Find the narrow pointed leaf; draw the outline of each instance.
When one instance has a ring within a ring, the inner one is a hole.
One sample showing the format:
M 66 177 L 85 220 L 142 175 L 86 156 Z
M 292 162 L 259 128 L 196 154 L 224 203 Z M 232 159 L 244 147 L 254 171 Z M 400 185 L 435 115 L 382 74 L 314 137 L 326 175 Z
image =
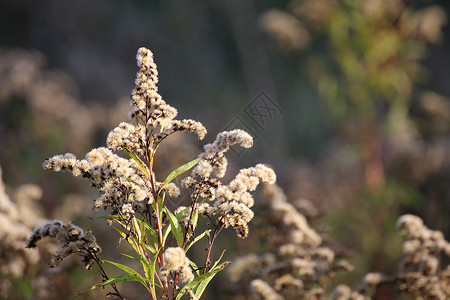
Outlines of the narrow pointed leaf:
M 223 251 L 217 261 L 216 261 L 211 269 L 212 270 L 216 269 L 215 268 L 222 258 L 226 250 L 227 249 L 223 250 Z
M 171 230 L 173 235 L 175 236 L 177 243 L 178 246 L 181 247 L 183 246 L 183 235 L 181 227 L 176 217 L 166 208 L 166 212 L 169 219 Z
M 155 287 L 155 272 L 157 257 L 159 253 L 159 250 L 155 256 L 154 256 L 153 260 L 150 265 L 149 272 L 150 277 L 148 277 L 150 281 L 151 286 L 154 291 Z
M 142 240 L 142 235 L 141 228 L 138 223 L 138 221 L 134 216 L 132 220 L 134 226 L 134 230 L 136 231 L 138 238 L 138 239 L 139 244 Z
M 110 216 L 105 216 L 95 217 L 95 219 L 117 219 L 120 217 L 117 215 L 108 215 Z
M 99 287 L 109 285 L 115 283 L 123 282 L 128 281 L 140 281 L 138 277 L 133 275 L 127 274 L 128 275 L 124 275 L 106 280 L 100 283 L 93 285 L 89 290 L 89 291 Z
M 199 158 L 197 158 L 181 166 L 175 170 L 170 173 L 167 177 L 160 189 L 160 191 L 164 189 L 165 186 L 178 176 L 187 171 L 197 164 L 199 160 Z
M 186 252 L 197 242 L 207 234 L 207 231 L 204 232 L 198 236 L 190 243 L 188 245 L 185 249 L 185 253 Z M 210 231 L 209 229 L 208 231 Z
M 113 265 L 121 269 L 126 272 L 130 275 L 136 276 L 143 285 L 146 286 L 146 284 L 145 280 L 138 272 L 131 268 L 122 264 L 106 260 L 104 260 L 104 261 Z
M 187 207 L 177 213 L 176 215 L 176 219 L 177 217 L 178 221 L 180 221 L 185 218 L 189 216 L 190 212 L 190 207 Z
M 137 163 L 141 168 L 144 172 L 146 174 L 147 178 L 150 178 L 150 175 L 148 169 L 142 160 L 132 152 L 126 149 L 123 149 L 125 153 Z
M 121 255 L 122 255 L 129 258 L 139 261 L 139 259 L 133 256 L 129 255 L 125 253 L 121 253 Z
M 176 300 L 181 299 L 181 298 L 186 292 L 188 288 L 193 289 L 204 281 L 207 280 L 205 287 L 203 287 L 199 292 L 197 288 L 196 294 L 197 298 L 200 298 L 206 286 L 213 277 L 220 271 L 224 268 L 226 264 L 224 262 L 222 265 L 214 270 L 210 270 L 210 271 L 195 278 L 195 279 L 184 286 L 179 293 L 176 298 Z
M 201 281 L 196 291 L 195 290 L 195 295 L 196 295 L 198 299 L 200 299 L 208 284 L 218 272 L 222 270 L 228 263 L 229 262 L 224 262 L 223 264 L 219 265 L 217 269 L 215 270 L 211 270 L 211 275 Z
M 189 263 L 190 265 L 199 277 L 200 274 L 200 269 L 198 267 L 193 261 L 189 260 Z
M 193 228 L 193 230 L 194 232 L 197 226 L 198 218 L 198 209 L 195 209 L 193 212 L 192 216 L 191 221 Z

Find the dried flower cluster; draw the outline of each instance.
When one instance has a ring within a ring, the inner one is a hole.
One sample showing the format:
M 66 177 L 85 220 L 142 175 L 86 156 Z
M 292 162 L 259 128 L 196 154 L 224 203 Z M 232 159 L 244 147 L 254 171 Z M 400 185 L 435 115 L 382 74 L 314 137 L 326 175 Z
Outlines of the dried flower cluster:
M 26 244 L 27 248 L 36 248 L 38 241 L 46 237 L 55 238 L 58 244 L 61 248 L 52 258 L 50 261 L 49 266 L 53 268 L 57 267 L 62 260 L 72 254 L 77 254 L 81 256 L 87 270 L 90 269 L 92 264 L 91 261 L 97 259 L 97 254 L 101 253 L 101 247 L 97 244 L 96 239 L 92 232 L 89 230 L 85 233 L 83 229 L 71 223 L 66 223 L 59 220 L 54 220 L 46 223 L 42 226 L 35 227 L 31 235 Z
M 136 121 L 136 124 L 123 122 L 109 133 L 107 140 L 108 148 L 102 147 L 91 150 L 86 156 L 84 160 L 77 160 L 73 154 L 57 155 L 45 161 L 43 165 L 44 169 L 56 171 L 69 171 L 75 176 L 81 175 L 89 179 L 92 186 L 98 189 L 102 195 L 94 202 L 94 208 L 112 208 L 112 215 L 120 214 L 133 215 L 132 210 L 142 210 L 142 203 L 149 204 L 153 202 L 155 194 L 151 191 L 154 187 L 158 189 L 162 186 L 162 182 L 153 182 L 154 186 L 148 181 L 150 170 L 143 170 L 134 158 L 125 159 L 113 153 L 113 151 L 125 150 L 138 156 L 153 155 L 161 141 L 170 134 L 179 131 L 187 131 L 196 133 L 201 140 L 205 136 L 206 130 L 201 123 L 191 120 L 172 120 L 177 114 L 177 110 L 164 102 L 158 93 L 156 84 L 158 80 L 156 65 L 153 61 L 153 55 L 148 49 L 140 48 L 137 57 L 139 69 L 136 80 L 136 86 L 132 94 L 132 109 L 129 116 Z M 165 190 L 172 196 L 177 196 L 180 192 L 174 184 L 164 185 Z
M 225 227 L 232 226 L 236 230 L 238 237 L 245 238 L 248 234 L 248 224 L 252 219 L 254 214 L 250 208 L 254 205 L 254 200 L 249 191 L 254 191 L 260 182 L 265 182 L 274 183 L 276 179 L 275 173 L 269 168 L 261 164 L 259 164 L 252 168 L 242 169 L 236 177 L 227 185 L 223 185 L 217 178 L 223 177 L 227 168 L 227 160 L 224 154 L 231 146 L 237 144 L 245 148 L 251 147 L 253 143 L 253 139 L 249 134 L 242 130 L 237 129 L 232 131 L 226 131 L 219 134 L 213 143 L 205 145 L 204 152 L 200 154 L 198 164 L 193 170 L 190 176 L 186 177 L 182 183 L 185 187 L 193 188 L 192 198 L 201 200 L 206 199 L 208 200 L 199 205 L 198 209 L 200 213 L 205 215 Z M 214 172 L 216 178 L 211 177 Z
M 133 159 L 125 159 L 115 154 L 108 148 L 101 147 L 92 150 L 87 154 L 85 160 L 77 160 L 74 154 L 58 155 L 45 161 L 43 165 L 44 169 L 56 171 L 69 171 L 75 176 L 81 175 L 89 179 L 92 186 L 96 188 L 100 191 L 101 195 L 93 204 L 95 209 L 112 207 L 112 214 L 120 214 L 122 211 L 122 206 L 137 201 L 145 201 L 149 203 L 153 201 L 153 197 L 142 178 L 144 175 Z
M 441 253 L 450 258 L 450 243 L 446 241 L 441 232 L 428 229 L 419 217 L 412 215 L 404 215 L 398 219 L 397 226 L 406 236 L 407 240 L 403 243 L 403 256 L 400 262 L 397 277 L 400 291 L 404 291 L 425 299 L 450 299 L 450 264 L 445 267 L 440 265 Z
M 229 267 L 228 272 L 230 280 L 237 285 L 231 292 L 236 294 L 245 295 L 251 299 L 321 299 L 344 300 L 369 300 L 379 286 L 384 284 L 397 286 L 399 292 L 411 294 L 422 299 L 437 299 L 442 300 L 450 298 L 450 265 L 441 266 L 442 253 L 450 258 L 450 243 L 445 240 L 441 232 L 428 229 L 419 217 L 411 215 L 404 215 L 398 219 L 397 225 L 400 230 L 407 238 L 403 245 L 403 254 L 399 263 L 397 272 L 391 275 L 375 272 L 367 273 L 355 288 L 340 284 L 327 296 L 323 287 L 328 278 L 334 275 L 335 271 L 342 269 L 350 272 L 353 268 L 349 263 L 343 260 L 336 262 L 334 251 L 329 248 L 322 246 L 323 240 L 314 230 L 310 228 L 305 217 L 301 214 L 289 203 L 279 187 L 275 185 L 265 185 L 265 192 L 269 202 L 270 215 L 269 222 L 275 227 L 267 231 L 267 238 L 266 251 L 263 255 L 250 254 L 239 258 Z
M 189 264 L 189 259 L 187 258 L 183 249 L 179 247 L 171 247 L 166 249 L 164 253 L 164 257 L 166 264 L 161 270 L 162 278 L 167 278 L 172 271 L 176 275 L 172 277 L 174 278 L 177 274 L 181 282 L 189 282 L 193 280 L 194 276 L 191 268 Z
M 199 139 L 203 139 L 206 134 L 206 130 L 202 124 L 196 121 L 188 119 L 186 120 L 173 120 L 177 114 L 177 110 L 165 102 L 159 94 L 157 86 L 158 78 L 158 73 L 156 65 L 153 60 L 153 55 L 151 51 L 145 48 L 140 48 L 137 55 L 138 65 L 140 69 L 136 77 L 136 86 L 132 93 L 132 109 L 129 115 L 131 119 L 135 119 L 138 124 L 136 131 L 145 133 L 143 142 L 147 140 L 147 145 L 142 145 L 149 147 L 144 151 L 155 151 L 160 142 L 166 137 L 171 134 L 178 131 L 186 131 L 194 133 L 198 135 Z M 129 131 L 127 135 L 138 141 L 143 137 Z
M 442 300 L 450 298 L 450 264 L 445 267 L 441 266 L 441 254 L 445 253 L 446 256 L 450 257 L 450 243 L 445 240 L 441 232 L 428 229 L 420 218 L 416 216 L 407 214 L 400 217 L 397 222 L 397 227 L 407 238 L 403 245 L 403 255 L 400 260 L 396 274 L 392 275 L 387 275 L 380 273 L 370 273 L 366 274 L 360 284 L 353 290 L 349 287 L 345 285 L 341 285 L 337 286 L 331 295 L 331 299 L 336 300 L 371 299 L 367 296 L 373 293 L 378 285 L 385 284 L 396 284 L 398 288 L 399 292 L 411 294 L 421 299 L 435 299 Z
M 393 283 L 393 277 L 385 275 L 381 273 L 372 272 L 365 275 L 357 287 L 354 289 L 344 284 L 341 284 L 335 287 L 334 291 L 330 294 L 330 299 L 335 300 L 370 300 L 371 298 L 369 295 L 373 294 L 378 285 L 386 283 Z
M 281 189 L 275 185 L 265 185 L 264 191 L 268 202 L 269 215 L 266 219 L 274 226 L 267 230 L 267 252 L 259 257 L 253 254 L 239 259 L 229 267 L 230 280 L 234 282 L 249 282 L 253 294 L 265 299 L 283 299 L 288 296 L 306 299 L 313 297 L 320 297 L 324 295 L 323 284 L 340 269 L 351 270 L 352 266 L 347 261 L 336 261 L 334 250 L 324 246 L 322 238 L 315 230 L 310 227 L 306 218 L 291 204 L 287 200 Z
M 44 219 L 40 217 L 40 209 L 35 204 L 36 200 L 40 199 L 42 193 L 39 187 L 32 185 L 23 185 L 16 189 L 13 197 L 14 201 L 7 195 L 1 177 L 2 172 L 0 167 L 0 270 L 0 294 L 2 298 L 7 298 L 8 289 L 11 284 L 10 278 L 21 278 L 29 273 L 34 266 L 38 264 L 40 256 L 38 252 L 26 250 L 23 246 L 32 231 L 32 228 L 38 224 L 44 222 Z

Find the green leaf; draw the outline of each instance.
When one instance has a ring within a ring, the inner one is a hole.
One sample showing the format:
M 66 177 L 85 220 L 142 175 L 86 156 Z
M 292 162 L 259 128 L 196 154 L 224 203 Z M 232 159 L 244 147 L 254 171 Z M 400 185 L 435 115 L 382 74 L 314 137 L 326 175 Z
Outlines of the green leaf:
M 134 240 L 135 239 L 133 239 L 129 237 L 127 237 L 127 235 L 119 229 L 114 227 L 114 229 L 116 229 L 123 238 L 126 239 L 127 242 L 132 246 L 136 253 L 140 253 L 140 251 L 138 249 L 137 245 Z
M 152 235 L 156 237 L 156 234 L 154 228 L 152 228 L 148 222 L 146 222 L 148 221 L 144 219 L 143 221 L 142 219 L 142 223 L 146 224 L 145 225 L 146 230 L 148 230 Z
M 193 228 L 193 230 L 194 232 L 197 226 L 198 218 L 198 209 L 195 209 L 193 212 L 192 216 L 191 221 Z
M 143 267 L 147 280 L 151 280 L 151 279 L 153 275 L 150 271 L 151 270 L 151 266 L 146 257 L 145 254 L 141 254 L 140 256 L 140 260 L 141 264 Z M 156 256 L 155 255 L 154 260 L 156 260 Z
M 164 189 L 165 186 L 178 176 L 187 171 L 197 164 L 199 160 L 199 158 L 197 158 L 179 167 L 175 170 L 170 173 L 167 177 L 160 189 L 160 191 Z
M 129 274 L 135 276 L 140 279 L 139 281 L 145 286 L 147 286 L 145 279 L 136 271 L 133 269 L 125 265 L 118 263 L 106 260 L 104 260 L 104 261 L 113 265 L 123 270 Z
M 149 272 L 150 276 L 149 278 L 151 286 L 154 291 L 155 287 L 155 272 L 157 257 L 159 253 L 159 249 L 158 251 L 154 257 L 153 260 L 150 265 Z
M 197 276 L 201 275 L 200 274 L 200 269 L 198 267 L 193 261 L 189 260 L 189 263 L 195 272 L 196 272 Z
M 152 246 L 148 244 L 145 244 L 145 248 L 147 248 L 150 252 L 154 254 L 155 252 L 156 254 L 156 250 L 155 247 Z
M 195 293 L 198 299 L 199 298 L 200 298 L 204 291 L 207 285 L 212 278 L 225 267 L 228 262 L 225 262 L 219 266 L 215 269 L 214 270 L 212 269 L 208 272 L 197 277 L 192 281 L 185 285 L 180 291 L 176 298 L 176 300 L 180 299 L 185 293 L 186 293 L 187 289 L 194 289 L 198 284 L 199 286 L 196 292 Z
M 133 256 L 129 255 L 125 253 L 121 253 L 121 255 L 122 255 L 129 258 L 139 261 L 139 259 Z
M 124 238 L 126 237 L 126 234 L 119 229 L 115 227 L 113 227 L 114 229 L 118 231 L 120 235 Z
M 216 267 L 218 263 L 219 263 L 223 256 L 226 250 L 225 248 L 221 254 L 219 258 L 214 264 L 211 269 L 212 270 L 214 270 Z
M 162 214 L 164 206 L 165 194 L 163 194 L 162 197 L 158 197 L 158 202 L 159 214 L 161 220 L 162 218 Z
M 209 229 L 207 230 L 198 236 L 190 243 L 188 245 L 185 250 L 186 253 L 190 248 L 191 247 L 202 238 L 207 234 L 207 231 L 211 231 Z
M 148 244 L 145 244 L 145 247 L 151 251 L 153 253 L 155 253 L 157 248 L 158 248 L 158 239 L 155 231 L 145 219 L 141 221 L 141 220 L 138 219 L 140 223 L 141 227 L 141 231 L 146 233 L 147 239 Z M 145 228 L 142 227 L 145 226 Z
M 189 216 L 190 212 L 190 207 L 187 207 L 185 208 L 176 214 L 176 217 L 178 221 L 180 221 L 185 218 Z
M 169 209 L 165 208 L 166 213 L 169 219 L 171 230 L 176 239 L 177 243 L 178 246 L 181 247 L 183 246 L 183 241 L 184 239 L 181 227 L 176 217 L 171 213 Z
M 129 178 L 127 178 L 125 179 L 129 182 L 135 183 L 134 184 L 141 188 L 143 187 L 140 185 L 140 184 L 133 180 Z
M 138 242 L 141 243 L 143 237 L 142 235 L 141 228 L 139 224 L 137 219 L 134 217 L 133 216 L 132 221 L 134 226 L 134 230 L 135 230 L 138 236 Z
M 202 281 L 200 283 L 198 286 L 198 287 L 195 292 L 195 296 L 196 295 L 198 299 L 202 296 L 203 293 L 210 281 L 211 281 L 218 271 L 214 273 L 213 273 Z
M 124 152 L 138 164 L 144 172 L 146 174 L 147 178 L 150 178 L 150 175 L 148 169 L 142 160 L 132 152 L 124 148 Z
M 144 222 L 140 221 L 140 229 L 142 236 L 141 243 L 143 243 L 144 239 L 145 236 L 146 238 L 146 230 L 145 232 L 146 224 Z
M 215 269 L 210 271 L 210 276 L 201 281 L 195 293 L 198 299 L 201 297 L 206 288 L 208 284 L 218 272 L 220 272 L 228 263 L 229 262 L 224 262 Z
M 99 287 L 108 285 L 120 282 L 131 281 L 140 281 L 139 277 L 133 275 L 127 274 L 128 275 L 124 275 L 106 280 L 100 283 L 93 285 L 88 291 L 92 290 Z
M 116 215 L 108 215 L 110 216 L 105 216 L 95 217 L 95 219 L 119 219 L 120 216 Z
M 168 227 L 165 227 L 163 234 L 163 241 L 162 245 L 164 246 L 167 238 L 169 234 L 171 231 L 171 226 L 166 226 Z

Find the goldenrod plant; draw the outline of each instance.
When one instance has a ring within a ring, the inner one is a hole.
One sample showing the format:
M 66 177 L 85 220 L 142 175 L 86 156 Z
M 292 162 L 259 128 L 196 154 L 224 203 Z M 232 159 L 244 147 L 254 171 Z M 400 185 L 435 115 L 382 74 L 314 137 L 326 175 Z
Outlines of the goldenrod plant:
M 117 230 L 119 240 L 129 242 L 134 252 L 125 256 L 140 262 L 142 268 L 136 270 L 126 265 L 100 258 L 101 249 L 92 231 L 83 229 L 71 223 L 55 220 L 35 228 L 27 243 L 27 248 L 35 248 L 39 240 L 46 237 L 55 238 L 61 248 L 50 261 L 50 267 L 56 267 L 63 259 L 72 254 L 80 255 L 88 270 L 95 263 L 104 279 L 90 289 L 111 285 L 115 291 L 110 294 L 124 300 L 116 283 L 128 281 L 137 281 L 145 287 L 153 299 L 180 299 L 184 294 L 193 299 L 200 298 L 209 282 L 216 274 L 227 266 L 228 261 L 221 261 L 223 253 L 217 261 L 212 262 L 211 254 L 215 240 L 224 228 L 233 227 L 240 239 L 248 236 L 248 222 L 252 221 L 254 200 L 250 192 L 255 190 L 260 182 L 274 183 L 276 178 L 272 169 L 262 164 L 242 170 L 226 185 L 219 180 L 225 175 L 228 163 L 225 153 L 233 144 L 248 148 L 253 145 L 253 139 L 247 132 L 238 129 L 219 133 L 215 141 L 204 146 L 204 150 L 198 157 L 176 169 L 162 180 L 154 173 L 155 154 L 166 137 L 178 131 L 187 131 L 196 134 L 200 140 L 206 136 L 206 129 L 201 123 L 193 120 L 175 120 L 177 110 L 165 102 L 157 91 L 158 73 L 151 50 L 140 48 L 137 55 L 138 71 L 131 99 L 130 122 L 123 122 L 109 133 L 106 146 L 91 150 L 83 160 L 72 154 L 56 155 L 42 163 L 45 170 L 70 172 L 75 176 L 87 178 L 100 193 L 93 205 L 94 209 L 109 210 L 109 214 L 102 217 Z M 190 170 L 190 174 L 181 181 L 181 187 L 191 190 L 188 206 L 171 210 L 168 199 L 179 197 L 181 188 L 173 182 L 175 178 Z M 203 261 L 195 262 L 189 259 L 189 249 L 201 239 L 207 239 L 207 250 Z M 109 277 L 103 267 L 104 261 L 124 271 L 124 275 L 117 277 Z M 209 218 L 208 227 L 200 229 L 198 225 L 199 214 Z M 123 151 L 127 158 L 114 153 Z

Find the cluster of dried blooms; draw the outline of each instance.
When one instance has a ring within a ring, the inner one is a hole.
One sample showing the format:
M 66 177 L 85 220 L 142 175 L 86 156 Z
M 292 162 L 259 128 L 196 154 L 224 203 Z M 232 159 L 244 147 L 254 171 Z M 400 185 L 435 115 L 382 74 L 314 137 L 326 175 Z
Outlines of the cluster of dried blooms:
M 179 275 L 179 280 L 182 282 L 189 282 L 194 279 L 194 275 L 191 268 L 189 264 L 189 259 L 187 258 L 183 249 L 179 247 L 170 247 L 164 252 L 165 266 L 162 267 L 161 272 L 162 278 L 167 278 L 171 272 Z M 175 278 L 175 276 L 172 277 Z
M 0 135 L 2 139 L 0 146 L 0 158 L 4 171 L 9 173 L 13 182 L 22 183 L 25 177 L 14 170 L 23 168 L 23 149 L 29 149 L 39 161 L 47 155 L 40 150 L 55 147 L 54 142 L 57 138 L 61 148 L 74 153 L 84 153 L 92 147 L 98 134 L 109 131 L 111 127 L 117 125 L 130 108 L 126 100 L 120 98 L 116 105 L 105 105 L 97 101 L 83 101 L 80 97 L 78 89 L 72 78 L 62 71 L 49 68 L 46 58 L 38 51 L 19 49 L 0 49 L 0 84 L 2 88 L 0 92 L 0 117 L 4 122 L 0 122 Z M 164 150 L 159 157 L 160 165 L 165 170 L 179 166 L 188 155 L 197 153 L 197 147 L 188 141 L 188 138 L 182 135 L 177 136 L 167 140 Z M 54 199 L 59 198 L 57 194 Z
M 398 219 L 397 226 L 405 235 L 407 239 L 403 245 L 403 255 L 398 267 L 397 279 L 400 291 L 404 291 L 425 299 L 448 299 L 450 296 L 450 264 L 445 267 L 441 265 L 441 255 L 444 254 L 450 258 L 450 243 L 445 240 L 442 232 L 428 229 L 419 217 L 412 215 L 404 215 Z
M 90 269 L 92 265 L 92 260 L 98 260 L 97 256 L 101 251 L 101 247 L 97 244 L 96 239 L 92 232 L 88 230 L 85 234 L 83 229 L 71 223 L 66 223 L 59 220 L 54 220 L 46 223 L 44 225 L 35 227 L 26 244 L 26 248 L 36 248 L 38 241 L 46 237 L 55 238 L 61 248 L 50 260 L 49 266 L 53 268 L 57 267 L 62 260 L 72 254 L 76 254 L 82 256 L 82 261 L 84 262 L 86 269 Z
M 41 216 L 41 212 L 40 208 L 36 206 L 36 200 L 40 199 L 42 193 L 39 187 L 32 185 L 24 185 L 17 188 L 13 196 L 13 202 L 6 193 L 5 188 L 1 179 L 1 167 L 0 170 L 0 271 L 0 294 L 2 298 L 7 298 L 8 289 L 11 284 L 10 278 L 21 278 L 28 274 L 39 261 L 41 255 L 37 252 L 24 249 L 24 244 L 32 231 L 33 227 L 45 221 Z
M 262 255 L 251 254 L 240 258 L 229 267 L 229 278 L 244 290 L 235 291 L 242 294 L 250 292 L 249 296 L 265 299 L 316 299 L 322 297 L 325 292 L 323 288 L 324 283 L 339 270 L 351 270 L 352 266 L 344 260 L 336 260 L 336 255 L 333 250 L 325 246 L 322 237 L 313 229 L 309 225 L 305 216 L 297 210 L 295 206 L 288 202 L 281 188 L 276 185 L 265 185 L 264 189 L 267 200 L 267 209 L 269 214 L 265 219 L 272 225 L 265 229 L 266 241 L 266 252 Z M 244 291 L 249 285 L 251 291 Z M 306 209 L 313 214 L 315 210 Z
M 83 160 L 77 160 L 73 154 L 58 155 L 45 161 L 43 167 L 48 170 L 59 171 L 70 171 L 75 176 L 81 175 L 89 179 L 92 186 L 96 188 L 100 191 L 101 195 L 94 203 L 95 209 L 112 207 L 112 214 L 119 214 L 123 213 L 123 206 L 127 204 L 133 204 L 140 201 L 145 201 L 149 203 L 153 201 L 153 197 L 142 178 L 142 172 L 134 160 L 122 158 L 115 154 L 109 148 L 100 147 L 90 151 Z
M 123 122 L 109 133 L 107 140 L 108 148 L 102 147 L 91 150 L 83 160 L 79 160 L 71 153 L 55 156 L 45 161 L 43 165 L 44 169 L 56 171 L 69 171 L 75 176 L 82 176 L 89 179 L 92 186 L 98 189 L 102 195 L 94 202 L 94 208 L 112 208 L 111 215 L 125 215 L 129 217 L 133 215 L 135 211 L 142 211 L 146 206 L 154 201 L 154 197 L 164 189 L 171 196 L 175 197 L 179 195 L 179 189 L 173 184 L 163 185 L 159 181 L 149 182 L 147 175 L 155 176 L 152 171 L 148 169 L 148 160 L 144 170 L 134 158 L 124 159 L 112 151 L 125 150 L 139 156 L 147 157 L 154 154 L 162 140 L 172 133 L 179 131 L 189 131 L 197 134 L 200 140 L 205 137 L 206 130 L 200 123 L 192 120 L 174 120 L 177 114 L 176 109 L 167 104 L 158 93 L 156 84 L 158 80 L 156 65 L 153 61 L 153 55 L 148 49 L 140 48 L 137 57 L 140 69 L 137 75 L 135 88 L 132 94 L 132 109 L 130 113 L 130 118 L 136 121 L 135 124 Z M 153 191 L 154 187 L 158 191 Z
M 406 236 L 406 240 L 403 245 L 403 254 L 400 260 L 396 274 L 392 275 L 387 275 L 380 273 L 370 273 L 366 274 L 360 284 L 353 290 L 348 285 L 341 285 L 337 286 L 331 295 L 331 299 L 336 300 L 361 299 L 371 299 L 368 295 L 373 294 L 378 285 L 385 284 L 389 284 L 396 285 L 400 293 L 406 293 L 411 294 L 421 299 L 435 299 L 442 300 L 449 299 L 450 295 L 450 265 L 442 266 L 442 253 L 450 258 L 450 243 L 445 240 L 442 232 L 428 229 L 420 218 L 416 216 L 407 214 L 400 217 L 397 222 L 398 229 Z
M 45 161 L 43 166 L 45 170 L 62 171 L 70 171 L 75 177 L 80 175 L 89 179 L 92 186 L 98 189 L 102 195 L 95 201 L 94 208 L 112 208 L 112 214 L 132 215 L 134 210 L 141 210 L 142 203 L 149 204 L 154 200 L 153 186 L 148 182 L 145 173 L 135 160 L 122 158 L 112 152 L 124 149 L 138 156 L 153 155 L 162 140 L 174 132 L 185 131 L 196 133 L 201 140 L 205 137 L 206 130 L 201 123 L 191 120 L 173 120 L 177 114 L 176 109 L 167 104 L 157 92 L 157 71 L 151 51 L 141 47 L 138 53 L 137 58 L 140 69 L 137 75 L 136 86 L 132 94 L 132 109 L 129 115 L 131 119 L 135 120 L 136 124 L 123 122 L 108 134 L 107 148 L 103 147 L 91 150 L 83 160 L 78 160 L 73 154 L 57 155 Z M 235 228 L 241 237 L 245 237 L 248 231 L 247 224 L 254 216 L 250 209 L 253 205 L 253 199 L 249 191 L 253 191 L 260 181 L 274 183 L 275 175 L 271 169 L 263 165 L 258 165 L 253 168 L 242 170 L 230 184 L 223 186 L 217 178 L 223 177 L 227 168 L 227 161 L 224 153 L 233 145 L 238 144 L 249 149 L 253 143 L 252 137 L 241 129 L 219 133 L 215 142 L 205 146 L 205 152 L 200 154 L 198 164 L 187 178 L 183 180 L 183 186 L 192 188 L 194 202 L 207 198 L 215 203 L 204 202 L 199 208 L 200 212 L 215 219 L 226 227 L 231 226 Z M 177 196 L 180 190 L 173 184 L 163 186 L 170 196 Z M 161 182 L 155 181 L 156 194 L 160 193 Z M 214 171 L 216 178 L 210 177 Z
M 238 258 L 228 269 L 229 279 L 236 284 L 231 292 L 237 295 L 236 300 L 243 296 L 250 299 L 320 299 L 347 300 L 368 300 L 376 291 L 379 286 L 385 284 L 396 286 L 399 292 L 411 294 L 422 299 L 437 299 L 442 300 L 450 298 L 450 265 L 442 266 L 442 253 L 450 258 L 450 243 L 446 241 L 442 233 L 428 229 L 419 217 L 411 215 L 402 215 L 397 222 L 397 227 L 407 238 L 403 245 L 403 254 L 398 265 L 396 273 L 391 275 L 375 272 L 367 273 L 355 288 L 340 283 L 328 296 L 323 288 L 328 279 L 334 275 L 336 271 L 341 270 L 352 271 L 352 266 L 345 260 L 336 261 L 334 251 L 328 247 L 324 247 L 322 238 L 316 231 L 309 227 L 306 217 L 289 202 L 279 187 L 275 185 L 265 185 L 265 192 L 268 202 L 270 213 L 268 220 L 273 227 L 266 229 L 266 252 L 261 255 L 251 254 Z
M 205 145 L 204 152 L 199 155 L 199 162 L 190 175 L 185 178 L 182 182 L 183 186 L 193 189 L 192 197 L 196 203 L 198 200 L 209 199 L 198 206 L 199 213 L 206 215 L 212 220 L 216 220 L 218 225 L 226 227 L 232 226 L 239 237 L 244 238 L 248 236 L 248 224 L 252 219 L 254 215 L 251 208 L 254 204 L 254 200 L 249 191 L 254 191 L 260 182 L 265 182 L 274 183 L 276 179 L 275 173 L 269 168 L 261 164 L 259 164 L 252 168 L 242 169 L 236 177 L 228 185 L 224 185 L 217 179 L 224 176 L 227 168 L 228 163 L 224 153 L 228 150 L 230 146 L 237 144 L 245 148 L 251 147 L 253 143 L 253 139 L 249 134 L 242 130 L 237 129 L 230 131 L 226 131 L 219 134 L 213 143 Z M 213 173 L 215 176 L 211 177 Z
M 167 136 L 179 131 L 195 133 L 202 140 L 206 134 L 206 128 L 200 123 L 193 120 L 175 120 L 178 111 L 166 103 L 158 93 L 158 72 L 151 52 L 145 48 L 139 48 L 137 56 L 137 63 L 139 68 L 131 98 L 130 122 L 123 122 L 109 133 L 106 143 L 107 147 L 96 148 L 87 153 L 84 159 L 79 159 L 73 154 L 56 155 L 43 163 L 44 170 L 63 171 L 87 178 L 90 182 L 101 194 L 94 202 L 94 209 L 109 209 L 111 214 L 123 224 L 128 224 L 133 217 L 146 218 L 147 223 L 154 225 L 162 237 L 162 223 L 155 211 L 162 196 L 179 197 L 180 191 L 175 183 L 157 181 L 153 167 L 155 154 L 161 143 Z M 190 208 L 190 216 L 179 222 L 184 225 L 186 239 L 193 237 L 191 218 L 194 210 L 208 217 L 212 222 L 214 232 L 207 235 L 209 240 L 208 253 L 205 262 L 204 273 L 210 266 L 210 256 L 213 243 L 221 229 L 231 226 L 235 229 L 239 237 L 244 238 L 248 236 L 248 224 L 254 216 L 251 208 L 254 204 L 254 200 L 250 192 L 255 190 L 260 182 L 274 183 L 276 179 L 275 173 L 269 167 L 259 164 L 252 168 L 242 169 L 230 183 L 225 185 L 218 180 L 225 175 L 228 163 L 224 153 L 231 147 L 236 144 L 246 148 L 252 147 L 253 138 L 243 130 L 233 130 L 220 133 L 214 142 L 206 145 L 190 175 L 181 182 L 183 187 L 192 189 Z M 35 247 L 37 241 L 44 237 L 55 237 L 62 249 L 51 259 L 50 266 L 57 266 L 60 261 L 71 254 L 80 254 L 88 268 L 93 260 L 99 264 L 97 256 L 101 249 L 90 231 L 84 233 L 82 229 L 70 223 L 55 220 L 36 228 L 27 243 L 27 247 Z M 165 249 L 164 241 L 160 240 L 162 258 L 158 257 L 161 279 L 166 287 L 171 286 L 174 293 L 180 288 L 177 284 L 191 282 L 194 277 L 183 247 L 172 247 Z M 130 158 L 123 158 L 113 152 L 123 150 Z

